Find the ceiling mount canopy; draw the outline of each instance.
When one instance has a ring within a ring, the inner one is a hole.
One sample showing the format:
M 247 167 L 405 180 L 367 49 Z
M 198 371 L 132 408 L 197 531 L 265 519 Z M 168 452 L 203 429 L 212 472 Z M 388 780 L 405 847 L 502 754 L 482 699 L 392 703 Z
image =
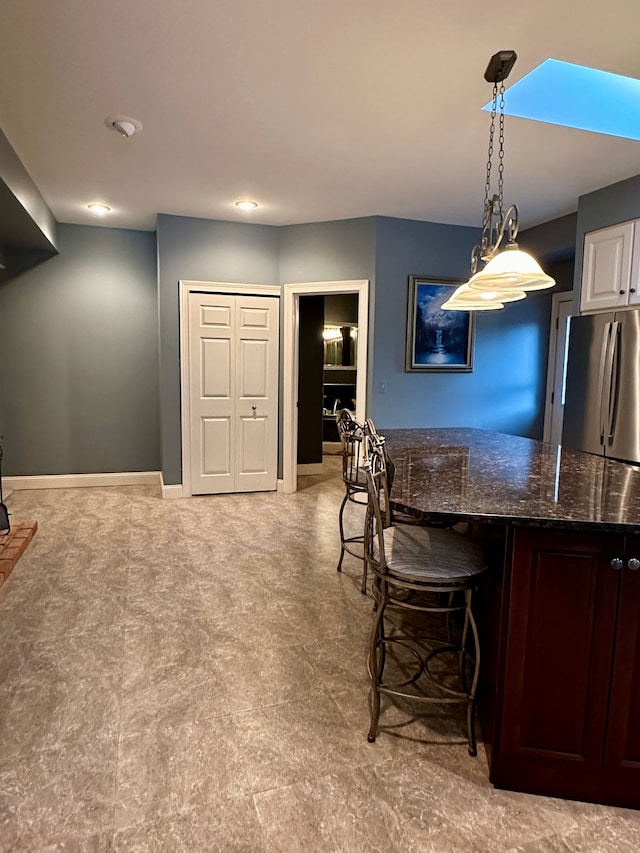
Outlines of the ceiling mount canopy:
M 527 291 L 548 288 L 555 284 L 554 279 L 547 275 L 531 255 L 521 250 L 516 242 L 519 226 L 517 205 L 511 205 L 504 211 L 504 82 L 510 73 L 517 58 L 515 51 L 502 50 L 491 57 L 484 76 L 487 81 L 493 84 L 493 97 L 486 172 L 481 241 L 473 248 L 471 258 L 471 277 L 467 283 L 457 290 L 443 307 L 452 310 L 482 310 L 483 302 L 476 303 L 470 295 L 475 291 L 480 299 L 485 293 L 502 308 L 506 302 L 523 299 Z M 497 172 L 497 191 L 493 192 L 492 177 L 496 128 L 496 116 L 498 133 Z M 499 250 L 506 235 L 508 244 Z
M 514 65 L 517 58 L 516 52 L 508 49 L 503 51 L 499 51 L 492 56 L 484 73 L 484 79 L 488 82 L 494 83 L 502 82 L 507 79 Z

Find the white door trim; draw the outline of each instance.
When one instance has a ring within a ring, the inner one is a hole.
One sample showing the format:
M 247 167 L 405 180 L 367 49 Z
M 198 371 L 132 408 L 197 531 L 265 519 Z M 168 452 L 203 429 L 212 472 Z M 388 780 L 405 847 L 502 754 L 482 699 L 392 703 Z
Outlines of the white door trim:
M 182 497 L 191 497 L 190 465 L 191 461 L 190 444 L 188 440 L 190 420 L 189 382 L 190 363 L 189 358 L 189 293 L 194 292 L 236 294 L 263 296 L 281 296 L 282 290 L 279 285 L 246 284 L 187 280 L 179 280 L 180 376 L 181 426 Z
M 552 295 L 552 300 L 548 357 L 548 362 L 543 433 L 543 441 L 550 441 L 552 418 L 552 399 L 555 383 L 555 373 L 558 338 L 558 325 L 560 305 L 569 302 L 573 302 L 574 296 L 573 291 L 557 292 Z
M 288 493 L 295 492 L 297 487 L 297 402 L 299 347 L 298 337 L 299 323 L 299 296 L 304 295 L 326 295 L 352 293 L 358 294 L 358 329 L 356 395 L 356 420 L 364 422 L 366 413 L 369 291 L 369 280 L 284 283 L 283 361 L 283 458 L 281 491 Z

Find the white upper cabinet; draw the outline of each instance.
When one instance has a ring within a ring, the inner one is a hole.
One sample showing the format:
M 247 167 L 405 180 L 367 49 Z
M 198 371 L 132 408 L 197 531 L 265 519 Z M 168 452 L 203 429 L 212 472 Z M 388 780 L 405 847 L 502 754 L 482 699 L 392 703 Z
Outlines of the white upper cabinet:
M 638 292 L 640 261 L 640 223 L 637 228 L 634 220 L 588 233 L 585 236 L 581 299 L 581 313 L 622 308 L 639 303 Z
M 634 234 L 630 283 L 628 305 L 635 307 L 640 306 L 640 221 L 637 221 Z

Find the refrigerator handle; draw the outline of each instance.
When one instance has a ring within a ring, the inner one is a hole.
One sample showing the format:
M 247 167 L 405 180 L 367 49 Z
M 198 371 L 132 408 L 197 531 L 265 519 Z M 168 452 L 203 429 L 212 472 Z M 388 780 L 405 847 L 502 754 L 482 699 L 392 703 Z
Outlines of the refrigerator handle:
M 600 444 L 603 445 L 605 441 L 605 433 L 607 426 L 607 416 L 609 411 L 610 377 L 610 362 L 611 322 L 607 322 L 604 327 L 603 333 L 600 362 L 598 384 L 598 398 L 600 401 L 599 422 Z
M 610 371 L 607 428 L 607 439 L 610 446 L 613 443 L 614 433 L 614 427 L 617 409 L 618 397 L 618 359 L 619 347 L 620 325 L 620 321 L 614 321 L 611 325 L 611 344 L 610 348 L 611 356 L 611 362 Z

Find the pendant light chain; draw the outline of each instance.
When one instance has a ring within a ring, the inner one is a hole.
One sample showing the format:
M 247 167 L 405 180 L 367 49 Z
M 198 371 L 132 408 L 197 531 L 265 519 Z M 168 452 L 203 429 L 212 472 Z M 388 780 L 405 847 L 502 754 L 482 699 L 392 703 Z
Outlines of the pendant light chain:
M 491 176 L 494 147 L 495 121 L 497 111 L 498 89 L 497 81 L 493 88 L 493 96 L 487 161 L 486 166 L 485 194 L 483 212 L 483 223 L 481 243 L 483 251 L 491 243 L 491 228 L 493 203 L 491 193 Z M 501 145 L 503 145 L 503 133 L 502 138 Z
M 488 152 L 486 168 L 485 193 L 483 213 L 483 222 L 481 246 L 483 252 L 493 244 L 494 238 L 493 230 L 495 217 L 498 223 L 502 220 L 504 209 L 504 133 L 505 119 L 504 110 L 505 102 L 504 98 L 505 88 L 503 80 L 498 87 L 498 82 L 494 82 Z M 498 192 L 494 195 L 491 190 L 491 176 L 493 163 L 496 116 L 498 116 Z
M 504 128 L 505 118 L 504 109 L 505 103 L 504 98 L 505 86 L 503 81 L 500 86 L 499 121 L 499 150 L 498 155 L 499 159 L 498 164 L 498 208 L 497 215 L 502 220 L 503 212 L 504 180 Z M 497 84 L 494 84 L 494 98 L 496 97 L 495 92 Z

